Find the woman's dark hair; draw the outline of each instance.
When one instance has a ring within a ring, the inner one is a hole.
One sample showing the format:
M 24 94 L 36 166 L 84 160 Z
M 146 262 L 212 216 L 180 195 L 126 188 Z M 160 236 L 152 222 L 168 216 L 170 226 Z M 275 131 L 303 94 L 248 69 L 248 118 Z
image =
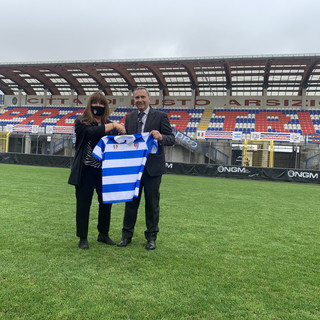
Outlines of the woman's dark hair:
M 101 121 L 104 125 L 106 123 L 109 116 L 110 111 L 109 107 L 108 102 L 105 96 L 102 91 L 97 91 L 89 96 L 86 108 L 84 112 L 80 117 L 80 122 L 87 125 L 90 125 L 91 123 L 96 121 L 92 112 L 91 108 L 92 104 L 100 104 L 104 106 L 105 108 L 104 114 L 102 116 Z

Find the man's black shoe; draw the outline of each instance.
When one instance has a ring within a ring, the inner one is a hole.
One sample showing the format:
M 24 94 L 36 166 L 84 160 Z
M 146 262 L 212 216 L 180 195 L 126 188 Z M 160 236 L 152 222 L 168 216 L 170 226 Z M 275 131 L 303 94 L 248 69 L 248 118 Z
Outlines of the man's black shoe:
M 78 245 L 79 248 L 82 249 L 89 249 L 89 245 L 87 239 L 80 239 Z
M 131 243 L 131 238 L 123 238 L 118 244 L 117 246 L 121 247 L 125 247 L 126 246 L 130 243 Z
M 154 250 L 156 248 L 156 244 L 154 240 L 151 240 L 147 242 L 146 247 L 147 250 Z
M 115 245 L 116 243 L 107 235 L 99 233 L 97 240 L 98 242 L 102 242 L 109 245 Z

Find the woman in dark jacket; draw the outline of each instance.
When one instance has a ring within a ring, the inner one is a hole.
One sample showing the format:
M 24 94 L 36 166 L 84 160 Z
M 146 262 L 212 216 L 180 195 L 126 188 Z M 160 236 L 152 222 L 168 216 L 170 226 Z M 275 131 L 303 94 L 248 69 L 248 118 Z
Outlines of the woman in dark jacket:
M 87 239 L 90 208 L 94 191 L 96 190 L 98 197 L 99 207 L 97 228 L 99 233 L 97 241 L 112 245 L 116 244 L 109 238 L 109 232 L 111 213 L 111 204 L 102 202 L 102 180 L 101 163 L 92 154 L 93 149 L 102 137 L 106 135 L 113 135 L 124 134 L 125 130 L 124 126 L 117 123 L 114 123 L 108 120 L 109 114 L 109 108 L 107 100 L 105 96 L 102 92 L 95 92 L 89 98 L 84 113 L 75 120 L 75 129 L 76 137 L 75 154 L 68 183 L 75 186 L 76 202 L 76 221 L 77 235 L 80 239 L 77 247 L 83 249 L 88 249 L 89 247 Z

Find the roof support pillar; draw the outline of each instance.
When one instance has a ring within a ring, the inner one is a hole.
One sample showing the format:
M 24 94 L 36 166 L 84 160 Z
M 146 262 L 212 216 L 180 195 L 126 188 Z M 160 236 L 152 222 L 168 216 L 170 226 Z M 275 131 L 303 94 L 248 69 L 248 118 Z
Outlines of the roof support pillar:
M 18 106 L 20 106 L 21 108 L 22 102 L 22 89 L 19 89 L 18 94 Z
M 302 109 L 307 109 L 307 104 L 306 93 L 306 89 L 304 86 L 302 89 L 302 98 L 301 96 L 302 100 Z
M 196 109 L 196 88 L 192 88 L 192 97 L 191 98 L 193 102 L 193 108 Z
M 31 137 L 29 133 L 28 132 L 25 136 L 25 152 L 26 154 L 30 154 L 31 152 Z
M 133 93 L 134 89 L 133 87 L 130 87 L 128 91 L 128 95 L 129 101 L 131 107 L 134 107 L 134 103 L 132 104 L 133 97 Z
M 44 89 L 44 107 L 47 107 L 47 103 L 48 89 Z
M 163 100 L 163 90 L 161 89 L 159 89 L 159 106 L 161 106 L 163 108 L 164 107 L 163 102 L 164 98 Z
M 262 93 L 262 104 L 261 108 L 265 108 L 266 107 L 267 93 L 267 88 L 263 88 Z
M 225 109 L 229 107 L 229 103 L 231 98 L 231 89 L 227 87 L 227 91 L 226 89 L 227 94 L 225 100 Z
M 71 102 L 70 100 L 71 104 L 71 108 L 72 107 L 74 106 L 75 94 L 75 89 L 71 89 Z

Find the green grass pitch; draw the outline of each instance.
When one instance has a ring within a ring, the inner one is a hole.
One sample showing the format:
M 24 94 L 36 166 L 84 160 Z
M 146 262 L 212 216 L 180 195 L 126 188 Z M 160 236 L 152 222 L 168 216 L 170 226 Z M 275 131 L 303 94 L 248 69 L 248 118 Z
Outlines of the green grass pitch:
M 95 197 L 92 207 L 89 230 L 89 250 L 78 250 L 75 232 L 75 202 L 74 187 L 67 184 L 69 169 L 0 164 L 0 171 L 0 319 L 72 319 L 76 320 L 89 319 L 166 319 L 170 320 L 181 319 L 320 319 L 320 215 L 319 210 L 320 186 L 316 185 L 169 175 L 163 175 L 161 190 L 160 228 L 156 250 L 147 252 L 143 233 L 145 229 L 144 211 L 140 209 L 133 242 L 125 248 L 111 247 L 97 242 L 97 202 Z M 124 204 L 114 204 L 112 211 L 110 237 L 116 241 L 121 240 L 121 232 Z

